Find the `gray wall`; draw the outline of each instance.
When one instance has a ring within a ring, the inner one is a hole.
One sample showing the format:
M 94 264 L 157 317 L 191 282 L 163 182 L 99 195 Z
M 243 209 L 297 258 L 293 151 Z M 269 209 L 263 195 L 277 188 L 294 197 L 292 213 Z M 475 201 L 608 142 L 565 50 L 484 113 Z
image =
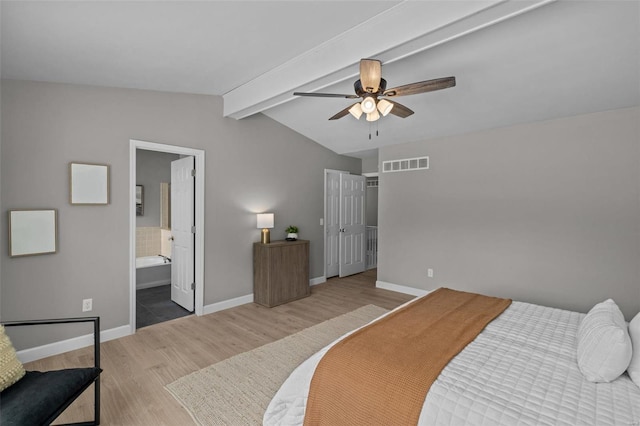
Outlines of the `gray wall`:
M 377 226 L 378 222 L 378 187 L 367 187 L 366 192 L 366 225 L 371 226 Z M 378 173 L 378 154 L 376 154 L 362 159 L 362 173 Z
M 594 304 L 610 297 L 618 303 L 628 320 L 640 309 L 640 109 L 633 108 L 529 124 L 416 143 L 380 148 L 380 161 L 426 155 L 430 156 L 430 170 L 399 173 L 381 173 L 379 193 L 379 241 L 378 280 L 423 289 L 445 286 L 585 312 Z M 427 278 L 427 268 L 434 268 L 434 278 Z
M 0 112 L 0 180 L 2 175 L 2 166 L 1 168 L 2 160 L 2 115 Z M 2 263 L 0 260 L 0 319 L 3 319 L 2 312 L 2 295 L 1 291 L 2 285 Z M 0 225 L 0 242 L 7 241 L 7 233 L 6 228 Z M 1 179 L 0 181 L 0 213 L 4 213 L 2 202 L 2 190 Z M 2 80 L 0 80 L 0 103 L 1 105 Z M 0 4 L 0 12 L 2 8 Z
M 2 204 L 2 139 L 2 114 L 0 110 L 0 212 L 4 214 L 4 208 Z M 2 262 L 0 262 L 0 319 L 4 318 L 2 315 Z M 0 226 L 0 242 L 7 241 L 8 235 L 7 228 Z M 2 98 L 2 81 L 0 78 L 0 105 Z M 0 5 L 0 11 L 2 10 L 2 5 Z M 3 14 L 0 12 L 0 16 Z
M 136 167 L 137 177 L 136 185 L 144 185 L 144 203 L 143 216 L 136 216 L 136 223 L 138 227 L 159 227 L 161 219 L 160 186 L 160 182 L 171 182 L 171 162 L 180 158 L 180 155 L 167 153 L 142 150 L 138 150 L 136 157 L 137 163 Z
M 375 155 L 366 157 L 362 159 L 362 173 L 375 173 L 379 171 L 378 168 L 378 156 L 377 154 Z
M 378 187 L 366 187 L 366 225 L 371 226 L 378 226 Z M 369 178 L 366 180 L 370 180 L 373 178 Z
M 3 319 L 80 316 L 82 298 L 93 298 L 93 314 L 101 316 L 103 330 L 129 324 L 129 248 L 128 215 L 130 138 L 206 150 L 205 239 L 205 305 L 252 293 L 252 243 L 260 239 L 260 230 L 256 229 L 256 212 L 269 211 L 276 213 L 272 239 L 283 239 L 286 225 L 295 224 L 300 227 L 300 238 L 311 240 L 310 276 L 315 277 L 323 275 L 323 235 L 319 220 L 323 215 L 323 189 L 324 167 L 361 173 L 361 160 L 336 154 L 261 114 L 240 121 L 222 118 L 222 101 L 221 97 L 7 80 L 2 83 L 2 149 L 1 184 L 3 213 L 1 227 L 6 228 L 6 210 L 13 208 L 53 207 L 59 210 L 59 250 L 58 254 L 9 259 L 6 244 L 2 244 L 1 309 Z M 107 206 L 69 206 L 68 201 L 68 161 L 98 162 L 111 164 L 111 204 Z M 41 344 L 67 335 L 51 332 L 45 339 L 18 336 L 15 346 L 22 348 Z

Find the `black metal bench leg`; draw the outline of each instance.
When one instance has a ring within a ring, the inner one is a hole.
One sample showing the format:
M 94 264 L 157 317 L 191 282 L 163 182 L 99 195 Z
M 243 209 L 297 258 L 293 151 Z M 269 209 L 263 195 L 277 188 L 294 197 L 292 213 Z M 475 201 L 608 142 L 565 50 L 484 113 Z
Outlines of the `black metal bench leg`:
M 99 426 L 100 422 L 100 377 L 98 377 L 94 383 L 95 388 L 94 403 L 94 424 Z

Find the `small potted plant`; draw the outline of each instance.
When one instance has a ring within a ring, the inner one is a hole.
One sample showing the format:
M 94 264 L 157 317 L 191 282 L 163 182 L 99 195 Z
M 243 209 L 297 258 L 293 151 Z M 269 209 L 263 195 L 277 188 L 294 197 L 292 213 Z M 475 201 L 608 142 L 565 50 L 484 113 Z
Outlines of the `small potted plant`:
M 298 232 L 298 228 L 299 227 L 290 225 L 286 228 L 285 232 L 287 232 L 287 236 L 286 239 L 288 241 L 296 241 L 298 236 L 297 234 Z

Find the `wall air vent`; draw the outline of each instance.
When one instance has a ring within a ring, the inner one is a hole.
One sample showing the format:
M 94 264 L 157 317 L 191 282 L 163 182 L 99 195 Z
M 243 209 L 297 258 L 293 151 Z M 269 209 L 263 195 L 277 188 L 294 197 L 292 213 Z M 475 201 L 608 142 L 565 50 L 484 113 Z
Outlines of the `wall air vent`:
M 407 159 L 391 160 L 387 161 L 383 161 L 383 173 L 394 172 L 399 172 L 417 170 L 429 169 L 429 156 L 419 157 Z

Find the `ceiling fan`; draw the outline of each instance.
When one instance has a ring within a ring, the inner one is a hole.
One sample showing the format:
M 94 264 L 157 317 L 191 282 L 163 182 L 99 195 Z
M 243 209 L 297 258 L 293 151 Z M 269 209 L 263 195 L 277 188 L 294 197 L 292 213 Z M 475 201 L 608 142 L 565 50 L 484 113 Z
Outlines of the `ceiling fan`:
M 298 96 L 321 97 L 335 97 L 351 99 L 362 98 L 362 100 L 342 110 L 333 116 L 329 120 L 339 119 L 350 113 L 358 120 L 364 112 L 367 121 L 375 121 L 379 119 L 380 115 L 385 116 L 390 113 L 402 118 L 412 115 L 414 111 L 399 103 L 386 99 L 391 97 L 411 95 L 449 88 L 456 85 L 455 77 L 447 77 L 412 83 L 392 88 L 386 90 L 386 80 L 381 77 L 381 61 L 374 59 L 360 59 L 360 79 L 356 80 L 354 84 L 355 94 L 310 93 L 300 92 L 294 92 L 293 95 Z

